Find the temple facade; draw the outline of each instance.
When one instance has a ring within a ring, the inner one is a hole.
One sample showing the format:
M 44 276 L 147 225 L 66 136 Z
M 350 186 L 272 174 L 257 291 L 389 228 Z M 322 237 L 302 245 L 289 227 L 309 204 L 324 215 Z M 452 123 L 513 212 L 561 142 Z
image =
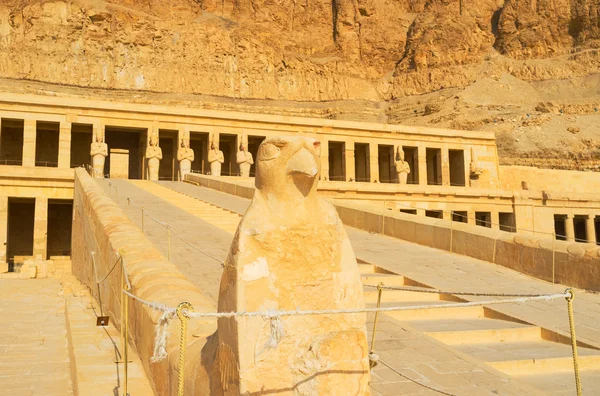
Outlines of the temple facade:
M 93 177 L 160 180 L 182 180 L 191 172 L 218 177 L 253 178 L 255 171 L 254 159 L 260 144 L 266 137 L 284 135 L 304 135 L 321 141 L 321 180 L 319 189 L 322 196 L 380 206 L 390 210 L 474 224 L 495 229 L 593 243 L 600 243 L 600 200 L 590 192 L 600 187 L 600 178 L 596 173 L 544 170 L 535 168 L 500 166 L 494 133 L 490 132 L 453 130 L 383 124 L 205 110 L 174 106 L 165 106 L 31 95 L 9 94 L 0 98 L 0 238 L 4 243 L 0 261 L 14 263 L 28 256 L 68 255 L 70 247 L 70 219 L 72 211 L 73 168 L 85 167 Z

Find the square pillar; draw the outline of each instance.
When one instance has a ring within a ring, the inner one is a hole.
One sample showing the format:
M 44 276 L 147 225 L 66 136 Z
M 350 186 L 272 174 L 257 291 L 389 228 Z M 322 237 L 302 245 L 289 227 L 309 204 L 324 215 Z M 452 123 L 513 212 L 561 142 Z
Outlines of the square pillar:
M 33 254 L 34 256 L 41 255 L 42 260 L 46 260 L 47 244 L 47 236 L 48 214 L 48 199 L 44 197 L 37 197 L 35 201 L 34 239 Z
M 23 159 L 22 164 L 23 166 L 34 167 L 35 165 L 36 143 L 36 134 L 37 124 L 36 120 L 29 120 L 24 120 L 23 141 Z
M 426 152 L 426 148 L 424 147 L 418 147 L 418 169 L 419 181 L 419 185 L 424 186 L 428 185 L 427 184 L 428 176 L 427 167 Z
M 475 211 L 471 211 L 471 210 L 467 212 L 467 223 L 471 225 L 476 225 L 476 218 Z
M 369 155 L 370 177 L 370 182 L 379 181 L 379 166 L 378 149 L 378 145 L 372 141 L 369 145 Z
M 565 229 L 566 237 L 567 241 L 574 242 L 575 238 L 574 237 L 574 219 L 573 215 L 569 214 L 570 215 L 566 215 L 565 224 Z
M 445 220 L 452 221 L 452 211 L 450 210 L 443 210 L 442 214 L 442 218 Z
M 491 228 L 495 230 L 499 230 L 500 228 L 500 223 L 499 212 L 497 211 L 492 211 L 491 214 Z
M 321 180 L 329 180 L 329 147 L 328 140 L 326 139 L 322 139 L 321 142 Z
M 8 221 L 8 196 L 0 196 L 0 262 L 6 263 L 7 257 L 6 258 L 7 243 Z
M 58 162 L 58 168 L 70 168 L 71 156 L 71 122 L 60 122 L 59 137 Z
M 350 141 L 345 141 L 345 169 L 346 173 L 345 177 L 345 181 L 356 181 L 355 162 L 355 149 L 354 142 Z
M 450 186 L 450 176 L 449 155 L 449 151 L 447 147 L 445 147 L 441 149 L 441 161 L 442 181 L 442 185 L 445 186 Z
M 586 230 L 587 242 L 592 244 L 596 244 L 596 240 L 595 219 L 595 215 L 588 215 L 586 219 Z
M 424 209 L 416 209 L 417 215 L 420 216 L 425 217 L 426 213 L 426 210 Z

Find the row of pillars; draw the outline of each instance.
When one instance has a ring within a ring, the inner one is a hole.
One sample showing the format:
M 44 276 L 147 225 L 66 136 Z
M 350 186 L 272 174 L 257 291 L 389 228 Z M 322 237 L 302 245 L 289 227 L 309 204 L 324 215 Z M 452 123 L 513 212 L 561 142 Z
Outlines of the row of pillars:
M 586 238 L 586 242 L 595 244 L 597 243 L 596 226 L 595 227 L 596 219 L 596 215 L 578 215 L 577 217 L 585 220 Z M 565 221 L 565 237 L 567 241 L 575 241 L 576 237 L 575 232 L 575 216 L 568 214 L 563 217 Z
M 350 141 L 340 141 L 339 143 L 344 143 L 344 150 L 345 174 L 343 176 L 344 181 L 356 180 L 355 157 L 355 143 Z M 370 182 L 380 181 L 379 166 L 379 144 L 375 143 L 368 143 L 369 147 L 369 154 Z M 418 167 L 417 172 L 419 185 L 428 185 L 427 147 L 418 146 L 417 151 Z M 449 148 L 434 148 L 440 152 L 439 158 L 441 174 L 439 176 L 441 179 L 439 184 L 446 186 L 450 186 L 450 173 L 449 152 Z M 324 140 L 322 143 L 321 155 L 322 161 L 321 174 L 327 178 L 329 175 L 329 141 Z M 468 175 L 465 171 L 469 168 L 465 165 L 462 172 L 465 172 L 463 181 L 466 183 Z M 388 166 L 393 167 L 395 163 L 391 162 Z M 416 172 L 411 167 L 411 172 Z M 331 142 L 338 143 L 336 140 Z

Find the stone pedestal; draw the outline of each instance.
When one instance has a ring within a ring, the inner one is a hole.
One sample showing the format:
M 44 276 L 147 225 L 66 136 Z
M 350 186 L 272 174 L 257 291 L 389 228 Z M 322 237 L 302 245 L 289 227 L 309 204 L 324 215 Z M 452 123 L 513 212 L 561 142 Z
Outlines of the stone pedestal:
M 110 179 L 129 179 L 129 150 L 123 149 L 110 149 Z

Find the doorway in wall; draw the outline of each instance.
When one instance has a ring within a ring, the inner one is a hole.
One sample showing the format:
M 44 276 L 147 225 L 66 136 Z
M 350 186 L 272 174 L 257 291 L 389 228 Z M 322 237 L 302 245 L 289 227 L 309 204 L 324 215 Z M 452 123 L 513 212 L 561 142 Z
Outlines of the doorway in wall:
M 191 170 L 203 174 L 207 174 L 210 170 L 210 166 L 208 163 L 208 149 L 209 133 L 205 132 L 196 132 L 190 131 L 190 147 L 194 152 L 194 160 L 191 165 Z
M 464 150 L 449 150 L 449 154 L 450 186 L 465 186 L 465 167 Z
M 60 123 L 56 122 L 51 122 L 37 121 L 36 125 L 35 166 L 50 167 L 58 167 L 59 143 Z
M 410 167 L 410 172 L 407 178 L 407 184 L 419 184 L 419 180 L 418 157 L 418 147 L 403 146 L 403 150 L 405 154 L 405 161 L 407 161 Z
M 159 165 L 159 180 L 170 180 L 172 181 L 177 179 L 178 168 L 178 161 L 176 161 L 176 155 L 178 147 L 178 131 L 174 130 L 169 130 L 159 129 L 159 146 L 161 149 L 163 157 Z
M 47 241 L 47 260 L 54 256 L 71 256 L 71 234 L 72 224 L 73 204 L 72 200 L 51 200 L 48 200 L 48 218 Z
M 345 142 L 328 141 L 329 157 L 329 181 L 345 181 L 345 146 Z
M 566 235 L 566 222 L 567 220 L 566 215 L 555 214 L 554 217 L 554 228 L 557 241 L 558 240 L 562 240 L 566 241 L 567 240 Z
M 442 180 L 441 157 L 441 149 L 431 148 L 427 148 L 426 151 L 427 175 L 427 185 L 442 185 Z
M 257 159 L 258 149 L 260 145 L 266 138 L 265 136 L 248 136 L 248 150 L 251 154 L 254 162 L 251 166 L 249 175 L 251 177 L 255 177 L 256 171 L 256 163 Z
M 395 171 L 394 152 L 394 145 L 378 145 L 378 153 L 379 175 L 381 183 L 397 183 L 397 175 Z
M 224 162 L 222 166 L 221 175 L 224 176 L 238 176 L 239 174 L 238 166 L 236 160 L 236 155 L 239 146 L 238 141 L 238 136 L 233 134 L 219 134 L 219 149 L 223 152 L 224 156 Z
M 35 213 L 35 198 L 8 198 L 7 229 L 7 261 L 9 265 L 9 271 L 13 271 L 18 267 L 23 264 L 24 258 L 33 256 L 34 229 Z
M 370 182 L 370 166 L 369 147 L 369 143 L 355 143 L 355 182 Z
M 0 136 L 0 165 L 8 165 L 21 166 L 23 158 L 23 144 L 24 124 L 24 120 L 2 118 L 0 121 L 1 123 Z
M 587 216 L 574 216 L 573 221 L 575 241 L 582 243 L 587 243 L 587 231 L 586 226 Z
M 71 168 L 84 166 L 85 167 L 91 165 L 90 149 L 93 138 L 93 124 L 79 124 L 73 123 L 71 130 L 71 146 L 70 151 L 71 155 L 70 166 Z
M 108 147 L 109 155 L 106 159 L 105 166 L 105 172 L 114 178 L 143 179 L 142 175 L 145 168 L 143 161 L 145 154 L 147 129 L 133 128 L 113 126 L 106 126 L 105 131 L 105 140 Z

